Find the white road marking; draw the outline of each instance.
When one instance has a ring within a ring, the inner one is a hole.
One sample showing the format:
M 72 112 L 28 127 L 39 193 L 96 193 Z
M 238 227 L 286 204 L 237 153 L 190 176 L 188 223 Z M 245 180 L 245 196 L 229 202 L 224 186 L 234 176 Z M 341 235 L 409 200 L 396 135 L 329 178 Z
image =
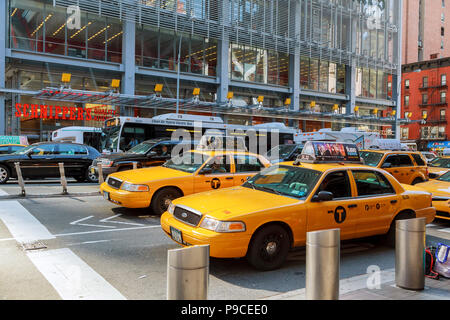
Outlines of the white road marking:
M 82 245 L 85 244 L 93 244 L 98 243 L 109 242 L 113 240 L 98 240 L 96 241 L 88 241 L 77 243 L 68 244 L 68 246 Z
M 436 231 L 444 232 L 449 233 L 450 233 L 450 228 L 445 228 L 443 229 L 437 229 Z
M 27 255 L 40 272 L 41 272 L 64 300 L 127 300 L 123 295 L 68 248 L 28 252 Z
M 4 196 L 9 195 L 7 192 L 1 189 L 0 190 L 0 196 Z
M 61 234 L 57 234 L 55 235 L 56 237 L 69 236 L 78 235 L 89 234 L 107 232 L 123 231 L 132 230 L 144 229 L 153 228 L 161 228 L 161 226 L 159 225 L 153 225 L 151 226 L 138 227 L 122 228 L 116 229 L 100 230 L 88 231 L 82 232 L 78 232 Z
M 79 222 L 81 222 L 89 219 L 95 216 L 89 216 L 72 222 L 69 223 L 72 225 L 76 225 L 89 226 L 93 227 L 110 228 L 117 228 L 113 226 L 98 225 L 92 224 L 84 224 Z
M 2 201 L 0 208 L 0 218 L 6 226 L 16 241 L 21 242 L 30 242 L 40 240 L 53 239 L 56 237 L 50 233 L 47 228 L 43 225 L 17 201 Z
M 110 221 L 113 219 L 122 215 L 123 214 L 117 214 L 117 215 L 100 220 L 100 222 L 105 222 L 121 224 L 131 225 L 140 226 L 144 226 L 144 224 L 137 223 L 133 223 L 117 221 Z
M 362 289 L 367 288 L 367 281 L 370 274 L 365 274 L 357 276 L 340 280 L 339 287 L 339 294 L 341 295 L 349 293 L 358 290 Z M 271 296 L 261 299 L 262 300 L 289 300 L 293 299 L 298 300 L 306 300 L 306 287 L 301 289 L 295 290 L 284 293 Z M 384 283 L 390 282 L 395 280 L 395 268 L 383 270 L 380 273 L 380 285 Z M 372 289 L 375 293 L 377 289 Z

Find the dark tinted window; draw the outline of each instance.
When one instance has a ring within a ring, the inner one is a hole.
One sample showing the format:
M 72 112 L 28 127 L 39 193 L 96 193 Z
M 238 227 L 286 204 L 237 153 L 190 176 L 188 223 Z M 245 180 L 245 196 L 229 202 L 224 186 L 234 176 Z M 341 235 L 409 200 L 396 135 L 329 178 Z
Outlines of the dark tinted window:
M 358 196 L 375 195 L 386 194 L 390 194 L 395 193 L 393 188 L 385 176 L 378 172 L 372 171 L 359 170 L 357 171 L 352 171 L 356 184 L 357 188 Z
M 9 151 L 8 146 L 0 146 L 0 154 L 4 154 L 9 153 Z
M 424 161 L 420 155 L 418 154 L 411 154 L 415 161 L 418 166 L 422 166 L 426 165 Z
M 225 155 L 223 156 L 217 156 L 213 158 L 206 164 L 204 168 L 211 168 L 212 170 L 212 174 L 229 173 L 231 172 L 230 165 L 230 160 Z
M 316 193 L 317 195 L 321 191 L 327 191 L 333 193 L 333 198 L 342 198 L 351 197 L 351 189 L 349 181 L 347 172 L 343 171 L 338 172 L 334 172 L 327 175 L 322 182 L 319 187 Z
M 22 149 L 25 147 L 19 146 L 11 146 L 11 152 L 14 152 Z
M 406 154 L 401 154 L 399 155 L 389 155 L 384 161 L 384 163 L 390 163 L 392 167 L 396 167 L 413 166 L 413 164 L 411 158 Z
M 236 169 L 236 173 L 243 172 L 258 172 L 264 167 L 261 163 L 257 157 L 246 155 L 235 155 L 234 157 Z
M 37 156 L 48 155 L 55 155 L 57 151 L 57 148 L 55 144 L 45 144 L 43 145 L 39 145 L 33 148 L 31 152 L 31 155 Z
M 77 145 L 69 144 L 60 144 L 58 150 L 58 154 L 61 155 L 85 155 L 87 154 L 87 150 L 85 147 Z

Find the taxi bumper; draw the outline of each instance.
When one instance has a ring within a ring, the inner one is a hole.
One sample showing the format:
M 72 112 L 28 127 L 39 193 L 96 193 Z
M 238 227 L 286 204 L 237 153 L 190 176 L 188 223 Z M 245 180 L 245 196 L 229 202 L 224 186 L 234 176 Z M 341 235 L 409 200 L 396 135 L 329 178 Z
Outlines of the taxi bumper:
M 205 229 L 191 226 L 179 221 L 166 211 L 161 217 L 161 227 L 170 238 L 177 243 L 184 246 L 193 245 L 201 245 L 210 244 L 210 256 L 218 258 L 238 258 L 245 257 L 251 237 L 251 235 L 243 232 L 229 233 L 219 233 Z M 170 227 L 174 228 L 181 231 L 182 239 L 184 243 L 180 243 L 172 239 Z
M 119 189 L 111 188 L 105 181 L 100 187 L 100 191 L 104 198 L 117 205 L 129 208 L 146 208 L 150 206 L 150 202 L 151 198 L 150 194 L 147 192 L 132 192 Z
M 434 219 L 436 214 L 436 210 L 435 207 L 429 207 L 421 209 L 415 209 L 416 217 L 417 218 L 425 217 L 426 218 L 426 222 L 427 224 L 432 222 Z
M 450 200 L 445 200 L 441 201 L 432 201 L 433 207 L 437 208 L 436 209 L 436 218 L 450 220 Z

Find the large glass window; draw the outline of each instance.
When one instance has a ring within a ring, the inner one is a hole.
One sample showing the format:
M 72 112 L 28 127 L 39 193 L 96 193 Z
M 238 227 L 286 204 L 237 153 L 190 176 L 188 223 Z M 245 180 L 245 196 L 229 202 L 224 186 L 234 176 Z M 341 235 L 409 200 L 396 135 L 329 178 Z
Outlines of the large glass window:
M 121 63 L 122 57 L 122 22 L 112 18 L 107 18 L 92 14 L 81 12 L 79 27 L 73 23 L 64 7 L 53 6 L 51 2 L 46 3 L 31 0 L 25 1 L 11 0 L 9 10 L 9 47 L 16 49 L 44 52 L 54 54 Z

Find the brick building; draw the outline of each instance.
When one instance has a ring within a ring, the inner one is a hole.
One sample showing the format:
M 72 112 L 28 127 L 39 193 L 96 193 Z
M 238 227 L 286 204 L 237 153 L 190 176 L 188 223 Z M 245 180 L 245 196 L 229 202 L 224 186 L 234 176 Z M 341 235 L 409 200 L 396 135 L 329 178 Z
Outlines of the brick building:
M 450 58 L 444 58 L 402 65 L 402 118 L 410 118 L 411 124 L 401 126 L 401 139 L 416 142 L 420 150 L 429 149 L 436 145 L 445 146 L 450 143 L 450 129 L 447 122 L 448 110 L 447 91 L 448 93 L 447 77 L 450 76 Z
M 433 59 L 437 59 L 445 57 L 450 57 L 450 0 L 403 0 L 403 9 L 402 22 L 403 26 L 402 39 L 402 63 L 406 64 Z

